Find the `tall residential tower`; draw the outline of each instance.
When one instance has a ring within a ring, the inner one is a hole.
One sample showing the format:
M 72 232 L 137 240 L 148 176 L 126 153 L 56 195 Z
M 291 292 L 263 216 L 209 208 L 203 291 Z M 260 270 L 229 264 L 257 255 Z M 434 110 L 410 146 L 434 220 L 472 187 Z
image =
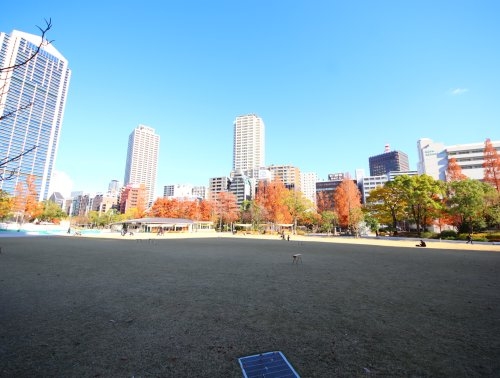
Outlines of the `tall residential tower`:
M 144 184 L 147 190 L 148 205 L 151 205 L 155 199 L 155 191 L 157 175 L 157 170 L 159 150 L 160 136 L 156 134 L 153 128 L 143 125 L 139 125 L 129 136 L 128 148 L 124 182 L 125 186 L 129 184 L 137 185 Z
M 233 171 L 238 171 L 250 178 L 258 178 L 259 169 L 265 165 L 265 126 L 263 120 L 255 114 L 250 114 L 236 117 L 234 124 L 233 168 Z
M 57 153 L 71 72 L 68 67 L 68 62 L 55 48 L 52 44 L 45 44 L 40 36 L 14 30 L 11 34 L 0 33 L 0 161 L 3 165 L 0 169 L 0 189 L 14 195 L 18 183 L 25 185 L 28 177 L 33 177 L 39 201 L 48 199 L 50 195 L 49 190 Z M 39 52 L 35 56 L 38 46 L 42 46 Z M 7 69 L 17 65 L 16 69 Z M 3 179 L 11 175 L 9 180 Z

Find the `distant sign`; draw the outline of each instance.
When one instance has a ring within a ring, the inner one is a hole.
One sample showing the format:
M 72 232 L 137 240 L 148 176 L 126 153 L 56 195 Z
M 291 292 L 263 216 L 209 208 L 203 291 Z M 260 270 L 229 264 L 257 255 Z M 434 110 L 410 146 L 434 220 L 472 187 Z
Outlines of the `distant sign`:
M 331 181 L 342 181 L 344 178 L 344 173 L 335 173 L 333 174 L 328 174 L 328 180 Z

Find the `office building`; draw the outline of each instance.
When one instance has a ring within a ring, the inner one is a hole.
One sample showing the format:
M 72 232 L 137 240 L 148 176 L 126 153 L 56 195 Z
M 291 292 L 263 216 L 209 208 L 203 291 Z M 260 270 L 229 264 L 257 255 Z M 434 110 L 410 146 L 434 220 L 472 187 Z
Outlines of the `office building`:
M 399 151 L 390 151 L 390 146 L 386 144 L 385 153 L 370 157 L 369 160 L 370 176 L 377 176 L 386 174 L 391 171 L 409 171 L 409 163 L 408 156 L 406 153 Z
M 229 177 L 225 176 L 220 176 L 222 177 L 214 177 L 209 179 L 209 185 L 208 189 L 209 193 L 209 198 L 211 201 L 215 201 L 217 199 L 218 193 L 223 192 L 228 192 L 229 190 L 229 186 L 231 181 Z
M 418 174 L 426 174 L 438 180 L 446 181 L 446 173 L 448 166 L 448 159 L 455 158 L 457 163 L 461 168 L 464 175 L 472 179 L 482 180 L 484 177 L 484 169 L 482 165 L 484 161 L 484 153 L 485 143 L 483 142 L 446 146 L 442 143 L 438 143 L 428 138 L 422 138 L 417 141 L 418 157 L 419 155 Z M 500 141 L 491 141 L 493 146 L 500 154 Z
M 301 190 L 305 198 L 309 200 L 314 204 L 316 204 L 316 183 L 318 180 L 317 174 L 312 172 L 308 172 L 306 173 L 302 173 L 300 174 L 301 180 Z
M 234 194 L 236 198 L 236 203 L 239 208 L 242 205 L 244 201 L 248 201 L 252 199 L 254 185 L 251 179 L 246 176 L 240 171 L 232 172 L 228 189 L 228 191 Z
M 300 169 L 296 167 L 288 165 L 272 165 L 267 167 L 274 178 L 279 178 L 283 183 L 287 189 L 298 191 L 301 191 L 301 182 Z
M 255 114 L 250 114 L 236 117 L 234 124 L 233 168 L 233 171 L 239 171 L 250 178 L 258 178 L 259 169 L 265 165 L 265 126 L 263 120 Z
M 174 184 L 172 185 L 168 185 L 164 186 L 164 190 L 163 195 L 164 198 L 189 199 L 193 196 L 193 186 L 190 184 Z
M 4 164 L 0 169 L 0 189 L 13 195 L 19 182 L 25 186 L 28 175 L 33 177 L 39 201 L 49 199 L 50 184 L 56 159 L 71 72 L 67 61 L 52 44 L 43 43 L 40 36 L 14 30 L 11 34 L 0 33 L 0 68 L 4 71 L 0 72 L 0 158 Z M 28 62 L 13 69 L 5 69 L 23 62 Z M 28 61 L 35 53 L 40 45 L 42 46 L 38 54 L 32 59 Z M 5 162 L 19 155 L 19 159 L 6 163 Z M 33 148 L 33 151 L 23 154 Z
M 128 210 L 133 208 L 137 209 L 140 213 L 144 211 L 147 205 L 148 193 L 147 187 L 143 184 L 129 184 L 122 188 L 121 187 L 121 191 L 118 202 L 118 206 L 120 213 L 125 214 Z
M 111 180 L 108 186 L 107 196 L 113 196 L 117 197 L 119 195 L 121 187 L 119 181 L 117 180 Z
M 157 174 L 157 170 L 159 150 L 160 136 L 156 134 L 153 128 L 144 125 L 140 125 L 129 135 L 127 157 L 124 181 L 125 186 L 130 184 L 135 185 L 143 184 L 146 188 L 147 192 L 147 202 L 146 206 L 151 206 L 155 199 L 155 193 Z

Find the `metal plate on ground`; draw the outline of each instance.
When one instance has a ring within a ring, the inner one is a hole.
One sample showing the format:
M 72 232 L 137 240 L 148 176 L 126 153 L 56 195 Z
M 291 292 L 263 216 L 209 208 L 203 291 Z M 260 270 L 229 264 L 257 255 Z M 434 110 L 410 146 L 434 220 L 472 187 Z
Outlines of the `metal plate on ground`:
M 239 362 L 245 378 L 300 378 L 300 377 L 290 364 L 284 355 L 279 351 L 274 351 L 238 358 Z

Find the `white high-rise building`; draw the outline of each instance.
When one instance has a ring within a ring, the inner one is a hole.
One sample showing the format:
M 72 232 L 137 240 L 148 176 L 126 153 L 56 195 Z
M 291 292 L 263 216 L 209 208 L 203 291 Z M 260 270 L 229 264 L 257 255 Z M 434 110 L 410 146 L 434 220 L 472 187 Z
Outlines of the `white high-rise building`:
M 418 140 L 417 145 L 419 157 L 418 170 L 419 174 L 426 174 L 442 181 L 446 181 L 446 171 L 448 167 L 448 162 L 450 158 L 455 158 L 458 164 L 461 168 L 463 174 L 469 178 L 481 180 L 484 178 L 484 169 L 482 165 L 484 161 L 484 153 L 485 143 L 481 142 L 448 146 L 441 143 L 437 143 L 428 138 Z M 492 141 L 493 146 L 500 154 L 500 141 Z
M 139 125 L 129 136 L 128 148 L 124 182 L 125 186 L 131 184 L 135 185 L 144 184 L 148 192 L 147 197 L 149 206 L 155 201 L 155 193 L 157 174 L 157 170 L 159 151 L 160 136 L 156 134 L 153 128 L 143 125 Z
M 263 120 L 255 114 L 249 114 L 236 117 L 234 124 L 233 168 L 233 171 L 239 171 L 250 178 L 258 178 L 258 173 L 260 168 L 265 166 L 265 126 Z
M 313 172 L 301 172 L 300 176 L 301 180 L 301 190 L 304 196 L 308 199 L 314 204 L 316 204 L 316 183 L 318 180 L 317 174 Z
M 0 154 L 3 165 L 0 169 L 0 189 L 14 195 L 18 182 L 26 186 L 27 176 L 33 177 L 39 201 L 48 199 L 50 186 L 57 153 L 71 72 L 68 66 L 68 62 L 52 44 L 43 43 L 40 36 L 14 30 L 11 34 L 0 33 L 0 103 Z M 6 68 L 20 65 L 14 69 Z M 41 50 L 36 54 L 39 45 Z M 7 163 L 10 159 L 18 157 Z M 10 175 L 11 179 L 5 180 Z

